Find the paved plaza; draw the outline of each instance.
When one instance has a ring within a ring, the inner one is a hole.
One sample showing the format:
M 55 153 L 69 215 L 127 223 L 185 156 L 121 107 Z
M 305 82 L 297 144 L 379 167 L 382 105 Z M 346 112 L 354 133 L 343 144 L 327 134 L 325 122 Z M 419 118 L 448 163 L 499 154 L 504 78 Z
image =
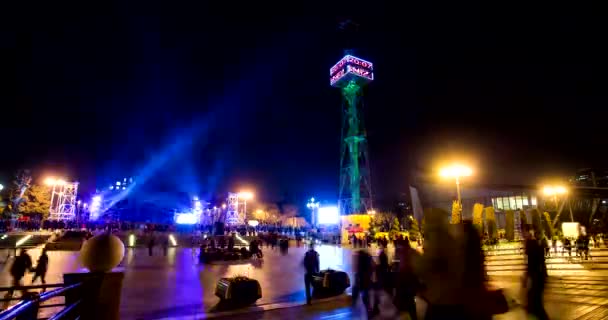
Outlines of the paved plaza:
M 219 300 L 214 294 L 215 284 L 219 278 L 243 275 L 257 279 L 261 284 L 263 296 L 250 311 L 270 310 L 245 315 L 231 314 L 230 319 L 355 319 L 363 317 L 359 309 L 351 309 L 344 297 L 317 303 L 311 307 L 300 306 L 304 301 L 302 258 L 306 248 L 291 247 L 287 255 L 282 255 L 278 250 L 264 249 L 264 260 L 241 264 L 226 264 L 202 265 L 198 263 L 198 250 L 186 248 L 170 248 L 166 257 L 159 248 L 152 257 L 148 256 L 147 249 L 128 249 L 121 265 L 125 272 L 122 294 L 121 319 L 195 319 L 211 317 L 222 318 L 223 313 L 216 313 L 214 309 Z M 547 309 L 553 319 L 601 319 L 607 316 L 608 296 L 608 272 L 603 269 L 608 251 L 597 251 L 591 262 L 574 260 L 570 261 L 559 256 L 552 259 L 551 281 L 548 287 L 546 298 Z M 491 276 L 491 285 L 498 288 L 504 288 L 507 295 L 517 303 L 522 301 L 520 278 L 523 258 L 515 253 L 505 252 L 488 256 L 487 263 Z M 50 262 L 47 283 L 61 283 L 63 273 L 81 269 L 77 252 L 49 251 Z M 317 250 L 321 258 L 321 268 L 330 268 L 344 270 L 352 275 L 352 250 L 331 246 L 319 246 Z M 10 263 L 2 263 L 0 277 L 0 286 L 10 286 L 10 278 L 8 270 Z M 515 307 L 510 313 L 495 317 L 499 319 L 525 319 L 522 308 Z M 36 249 L 29 252 L 35 262 L 40 251 Z M 0 261 L 5 261 L 6 253 L 1 253 Z M 31 282 L 31 275 L 27 275 L 25 283 Z

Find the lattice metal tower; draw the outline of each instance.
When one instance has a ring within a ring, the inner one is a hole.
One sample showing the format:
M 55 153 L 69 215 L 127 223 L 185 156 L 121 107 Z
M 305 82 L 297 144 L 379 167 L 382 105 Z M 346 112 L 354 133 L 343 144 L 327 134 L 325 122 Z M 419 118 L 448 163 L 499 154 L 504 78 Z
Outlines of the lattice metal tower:
M 78 182 L 68 182 L 60 181 L 53 185 L 52 189 L 50 209 L 49 220 L 71 220 L 75 219 L 76 201 L 77 196 Z
M 347 51 L 345 56 L 335 65 L 330 70 L 330 85 L 341 89 L 343 100 L 343 108 L 340 170 L 339 206 L 341 215 L 361 213 L 366 213 L 372 209 L 372 197 L 366 133 L 363 121 L 363 87 L 373 80 L 373 64 L 352 55 Z

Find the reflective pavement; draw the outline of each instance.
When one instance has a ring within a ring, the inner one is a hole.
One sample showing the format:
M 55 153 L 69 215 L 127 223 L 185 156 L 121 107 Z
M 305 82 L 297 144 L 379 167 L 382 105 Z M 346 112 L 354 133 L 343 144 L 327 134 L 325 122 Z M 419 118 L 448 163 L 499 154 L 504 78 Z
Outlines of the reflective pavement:
M 261 308 L 279 302 L 304 302 L 302 257 L 307 249 L 291 247 L 285 257 L 278 250 L 264 249 L 264 260 L 246 264 L 198 265 L 198 250 L 186 248 L 169 249 L 166 258 L 158 248 L 154 256 L 149 257 L 146 249 L 127 249 L 122 265 L 126 269 L 122 294 L 121 319 L 191 319 L 208 317 L 219 300 L 214 294 L 215 284 L 219 278 L 240 275 L 244 275 L 257 279 L 262 287 L 262 297 L 257 303 Z M 608 272 L 600 270 L 590 270 L 586 266 L 573 261 L 568 264 L 577 270 L 560 271 L 556 270 L 550 271 L 552 281 L 549 285 L 546 297 L 547 310 L 553 319 L 601 319 L 606 316 L 608 301 Z M 311 307 L 296 307 L 246 315 L 232 315 L 231 319 L 283 319 L 287 318 L 308 319 L 355 319 L 362 317 L 358 310 L 352 311 L 344 301 L 339 303 L 333 302 L 316 304 Z M 60 283 L 64 272 L 77 271 L 81 266 L 76 252 L 50 251 L 50 264 L 47 283 Z M 351 250 L 332 246 L 319 246 L 317 250 L 321 258 L 321 268 L 331 268 L 346 271 L 352 275 Z M 520 269 L 508 268 L 492 275 L 491 284 L 496 287 L 504 288 L 510 298 L 521 302 Z M 0 264 L 0 286 L 8 286 L 10 282 L 9 270 L 10 263 Z M 508 314 L 495 317 L 499 319 L 524 319 L 523 310 L 516 308 Z M 40 250 L 29 250 L 35 264 Z M 7 254 L 0 251 L 0 261 L 4 261 Z M 501 265 L 503 261 L 491 261 L 491 265 Z M 31 281 L 31 274 L 25 277 L 28 285 Z M 490 260 L 504 257 L 491 257 Z

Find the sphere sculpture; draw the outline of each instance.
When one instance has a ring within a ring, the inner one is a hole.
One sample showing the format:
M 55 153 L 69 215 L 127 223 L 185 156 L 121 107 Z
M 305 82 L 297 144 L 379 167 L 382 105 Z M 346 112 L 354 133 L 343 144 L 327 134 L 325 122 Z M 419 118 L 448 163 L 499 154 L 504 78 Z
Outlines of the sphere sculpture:
M 116 236 L 109 234 L 102 234 L 91 238 L 83 243 L 80 253 L 80 255 L 83 266 L 89 269 L 90 272 L 106 272 L 110 271 L 120 263 L 123 258 L 125 249 L 122 241 Z

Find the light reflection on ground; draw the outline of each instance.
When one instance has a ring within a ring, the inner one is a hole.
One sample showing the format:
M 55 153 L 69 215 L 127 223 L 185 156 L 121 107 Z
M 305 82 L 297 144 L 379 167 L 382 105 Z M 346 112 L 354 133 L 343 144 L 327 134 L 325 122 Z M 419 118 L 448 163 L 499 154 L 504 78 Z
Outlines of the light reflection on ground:
M 205 312 L 212 308 L 220 300 L 214 295 L 215 283 L 222 277 L 230 277 L 238 275 L 244 275 L 258 280 L 262 288 L 262 297 L 257 304 L 288 301 L 305 301 L 302 262 L 306 247 L 290 247 L 287 255 L 282 255 L 278 249 L 274 250 L 263 248 L 264 260 L 240 264 L 206 265 L 198 265 L 198 250 L 187 248 L 170 248 L 164 257 L 161 248 L 155 249 L 154 256 L 149 257 L 146 248 L 127 249 L 121 265 L 126 269 L 122 293 L 121 318 L 127 319 L 142 318 L 156 318 Z M 77 252 L 57 251 L 49 251 L 50 264 L 46 283 L 63 283 L 63 273 L 76 271 L 82 267 L 79 261 Z M 328 268 L 352 272 L 350 251 L 333 246 L 318 246 L 321 268 Z M 10 263 L 1 265 L 0 285 L 9 286 L 11 281 L 9 273 Z M 29 251 L 35 264 L 41 250 L 33 250 Z M 31 283 L 31 274 L 27 274 L 25 284 Z M 0 252 L 3 261 L 7 254 Z

